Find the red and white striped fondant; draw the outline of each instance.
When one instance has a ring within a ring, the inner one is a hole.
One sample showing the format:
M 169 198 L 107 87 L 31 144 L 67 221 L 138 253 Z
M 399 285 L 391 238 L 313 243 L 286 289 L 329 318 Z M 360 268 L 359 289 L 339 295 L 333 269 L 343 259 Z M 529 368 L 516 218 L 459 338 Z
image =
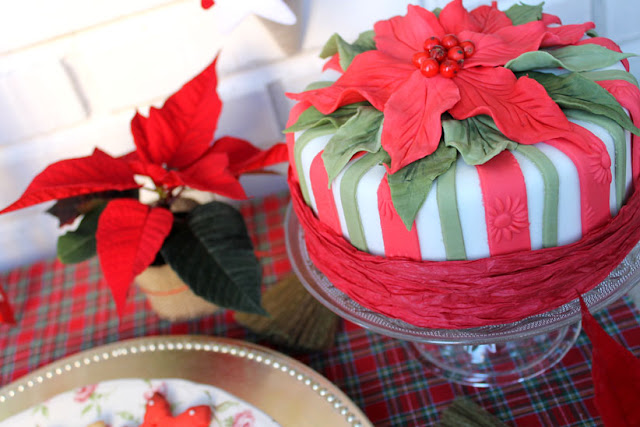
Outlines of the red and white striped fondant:
M 475 259 L 509 253 L 563 245 L 577 241 L 585 234 L 603 225 L 619 211 L 631 189 L 632 175 L 638 175 L 638 156 L 632 156 L 632 136 L 614 123 L 593 122 L 584 117 L 568 115 L 574 126 L 573 137 L 546 141 L 502 153 L 483 165 L 469 166 L 460 158 L 448 173 L 437 178 L 411 229 L 407 230 L 393 206 L 385 166 L 379 162 L 366 161 L 374 154 L 357 155 L 329 185 L 322 154 L 332 135 L 328 134 L 310 139 L 302 146 L 295 147 L 296 142 L 305 132 L 288 135 L 293 177 L 304 189 L 305 200 L 320 220 L 342 235 L 359 249 L 380 256 L 405 257 L 416 260 L 432 260 Z M 627 109 L 637 125 L 640 119 L 640 95 L 622 82 L 600 82 Z M 293 124 L 307 105 L 299 104 L 292 112 L 289 124 Z

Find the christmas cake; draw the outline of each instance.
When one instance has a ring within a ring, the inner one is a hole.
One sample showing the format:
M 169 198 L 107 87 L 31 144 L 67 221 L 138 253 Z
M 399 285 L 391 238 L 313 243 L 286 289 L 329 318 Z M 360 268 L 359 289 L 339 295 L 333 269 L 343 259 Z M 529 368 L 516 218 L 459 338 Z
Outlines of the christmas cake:
M 291 165 L 290 180 L 296 211 L 306 232 L 311 258 L 335 285 L 367 307 L 421 326 L 444 327 L 476 326 L 509 321 L 557 307 L 597 283 L 572 288 L 565 274 L 558 284 L 545 280 L 592 260 L 599 244 L 615 246 L 607 236 L 612 235 L 630 246 L 638 239 L 619 229 L 622 223 L 631 228 L 632 211 L 615 221 L 629 202 L 640 168 L 636 145 L 640 136 L 640 94 L 635 77 L 629 73 L 627 57 L 612 40 L 597 36 L 593 23 L 563 25 L 558 17 L 544 13 L 540 6 L 516 5 L 502 12 L 494 4 L 467 11 L 459 0 L 433 12 L 410 4 L 406 15 L 381 21 L 351 44 L 334 34 L 320 55 L 329 59 L 324 69 L 338 79 L 315 82 L 302 93 L 288 95 L 299 102 L 291 112 L 286 135 Z M 620 260 L 619 252 L 585 275 L 602 280 Z M 560 286 L 536 305 L 527 303 L 503 316 L 501 307 L 521 306 L 522 299 L 538 295 L 540 290 Z M 494 309 L 465 316 L 477 297 L 483 299 L 495 293 Z M 517 283 L 526 277 L 512 275 L 526 264 L 533 285 L 524 293 Z M 500 287 L 499 280 L 511 275 L 513 286 Z M 583 256 L 570 262 L 566 255 L 577 252 Z

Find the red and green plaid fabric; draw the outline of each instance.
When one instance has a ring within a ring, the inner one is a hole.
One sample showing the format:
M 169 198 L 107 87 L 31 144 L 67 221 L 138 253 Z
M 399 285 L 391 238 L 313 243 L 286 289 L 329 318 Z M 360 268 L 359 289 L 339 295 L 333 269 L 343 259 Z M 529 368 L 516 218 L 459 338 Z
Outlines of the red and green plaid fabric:
M 420 426 L 436 424 L 442 411 L 450 405 L 456 396 L 466 396 L 509 425 L 526 426 L 594 426 L 601 425 L 594 403 L 590 367 L 591 351 L 588 339 L 582 333 L 576 345 L 557 366 L 540 377 L 504 388 L 480 389 L 453 384 L 436 376 L 418 358 L 411 344 L 370 332 L 349 322 L 342 322 L 333 348 L 324 352 L 294 356 L 332 381 L 359 406 L 376 426 Z M 165 334 L 203 334 L 236 338 L 274 347 L 235 322 L 231 312 L 224 311 L 203 319 L 172 324 L 157 318 L 147 305 L 144 295 L 134 286 L 124 316 L 119 323 L 107 285 L 102 278 L 98 262 L 94 259 L 80 264 L 64 265 L 55 260 L 41 262 L 0 275 L 0 285 L 13 305 L 17 326 L 0 324 L 0 387 L 39 367 L 74 353 L 111 342 L 142 336 Z M 243 203 L 241 209 L 262 262 L 265 286 L 271 284 L 292 270 L 286 255 L 283 222 L 289 195 L 283 194 Z M 636 355 L 640 355 L 640 313 L 629 299 L 623 298 L 595 316 L 606 331 Z M 286 353 L 285 348 L 273 348 Z

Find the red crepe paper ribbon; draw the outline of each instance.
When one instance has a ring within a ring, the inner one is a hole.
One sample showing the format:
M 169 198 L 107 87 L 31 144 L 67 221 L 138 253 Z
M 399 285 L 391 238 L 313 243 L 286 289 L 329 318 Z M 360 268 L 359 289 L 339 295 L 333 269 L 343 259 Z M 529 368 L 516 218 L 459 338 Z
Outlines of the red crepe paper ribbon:
M 4 323 L 15 324 L 15 318 L 10 304 L 5 292 L 0 285 L 0 323 Z
M 602 227 L 594 230 L 575 243 L 559 247 L 513 253 L 470 261 L 417 261 L 400 257 L 379 257 L 358 250 L 337 233 L 316 218 L 313 212 L 304 202 L 298 185 L 290 169 L 289 181 L 294 209 L 305 232 L 306 243 L 311 261 L 324 273 L 334 286 L 365 307 L 420 327 L 452 329 L 477 327 L 510 323 L 555 309 L 575 299 L 576 293 L 584 294 L 599 284 L 624 258 L 640 239 L 640 196 L 635 192 L 615 218 Z M 635 182 L 635 189 L 640 182 Z
M 592 344 L 592 376 L 595 392 L 595 402 L 605 426 L 640 426 L 640 359 L 636 358 L 631 352 L 607 334 L 590 313 L 581 296 L 580 299 L 582 318 L 582 325 Z

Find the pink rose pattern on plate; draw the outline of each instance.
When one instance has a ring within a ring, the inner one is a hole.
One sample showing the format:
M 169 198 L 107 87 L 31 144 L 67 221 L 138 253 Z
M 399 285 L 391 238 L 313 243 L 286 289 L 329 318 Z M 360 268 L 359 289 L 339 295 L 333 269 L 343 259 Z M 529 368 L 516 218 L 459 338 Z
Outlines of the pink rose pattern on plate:
M 82 387 L 76 391 L 74 397 L 74 401 L 81 403 L 83 403 L 87 401 L 95 391 L 98 385 L 97 384 L 93 384 L 91 385 L 87 385 L 83 387 Z
M 241 412 L 237 413 L 233 419 L 233 427 L 253 427 L 255 422 L 255 418 L 253 414 L 250 410 L 246 410 Z
M 150 389 L 146 392 L 145 392 L 143 396 L 145 400 L 146 401 L 152 398 L 152 397 L 156 392 L 161 393 L 161 394 L 166 396 L 167 392 L 167 385 L 165 381 L 161 381 L 161 382 L 153 384 L 150 383 Z

